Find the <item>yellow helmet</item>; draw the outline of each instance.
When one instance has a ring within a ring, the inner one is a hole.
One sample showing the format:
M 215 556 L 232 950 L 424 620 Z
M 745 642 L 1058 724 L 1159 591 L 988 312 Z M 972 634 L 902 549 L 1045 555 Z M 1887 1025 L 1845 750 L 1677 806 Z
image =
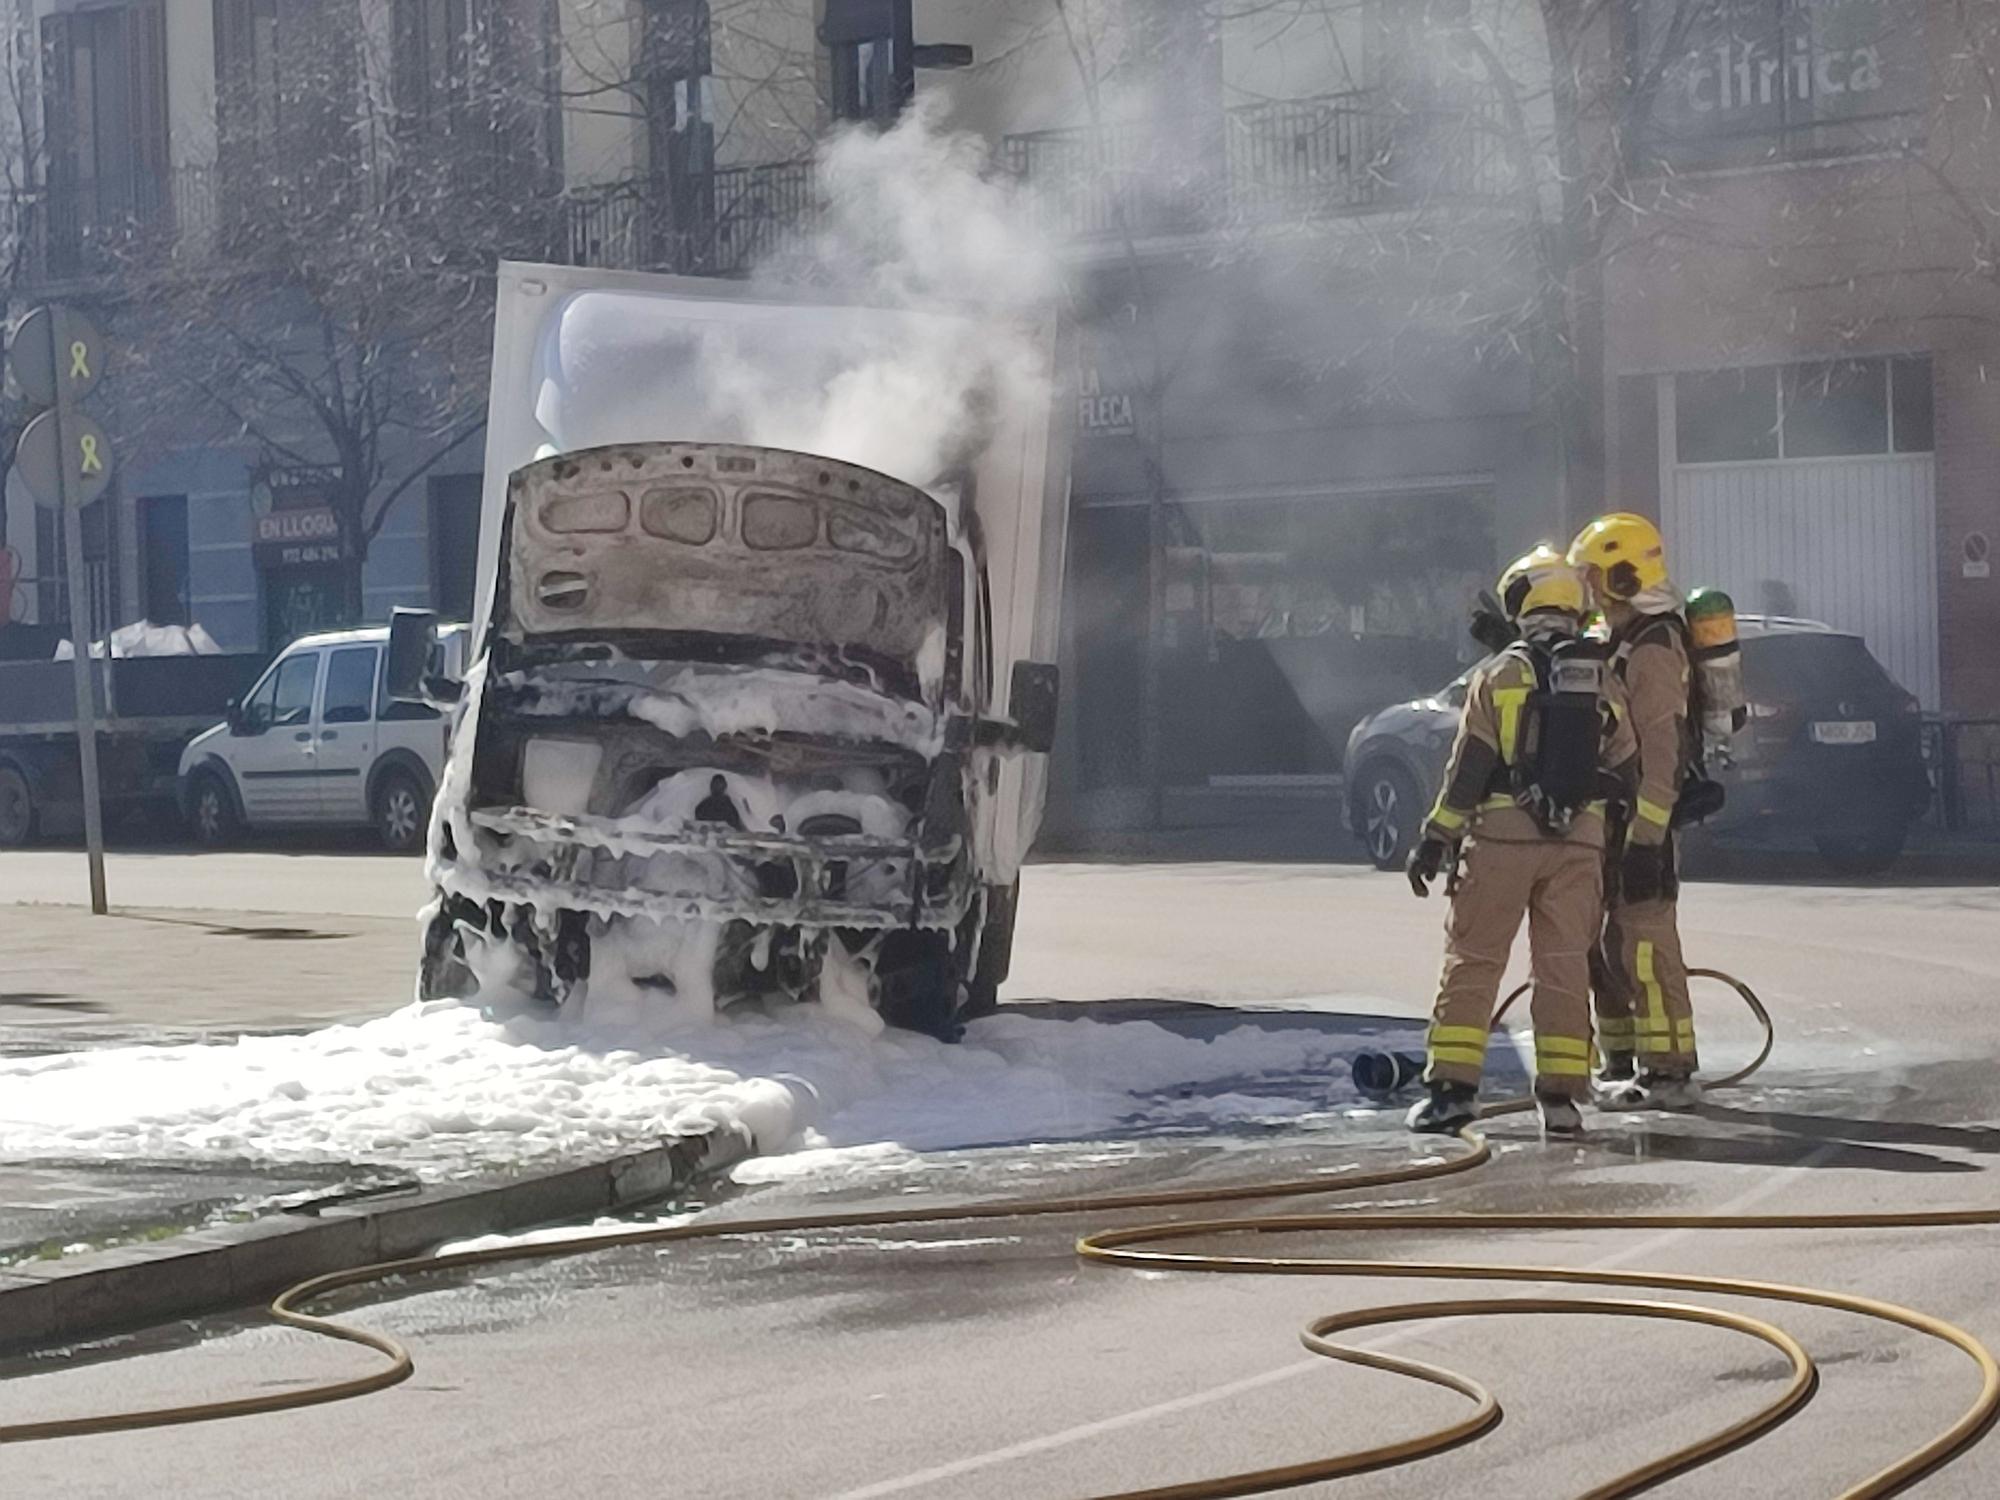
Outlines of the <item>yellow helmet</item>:
M 1569 564 L 1588 571 L 1594 586 L 1611 599 L 1625 601 L 1668 582 L 1668 570 L 1663 539 L 1657 527 L 1645 517 L 1628 513 L 1616 513 L 1597 518 L 1580 532 L 1568 551 Z
M 1552 545 L 1544 542 L 1508 566 L 1499 580 L 1498 595 L 1509 618 L 1516 621 L 1538 611 L 1556 610 L 1581 618 L 1586 608 L 1585 592 L 1581 576 Z

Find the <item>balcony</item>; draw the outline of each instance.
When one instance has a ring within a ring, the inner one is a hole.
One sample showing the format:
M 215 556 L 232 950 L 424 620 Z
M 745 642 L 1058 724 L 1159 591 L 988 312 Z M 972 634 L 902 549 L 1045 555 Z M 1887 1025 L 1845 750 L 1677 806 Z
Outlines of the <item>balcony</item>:
M 669 188 L 653 178 L 632 179 L 607 185 L 570 190 L 556 205 L 557 222 L 549 254 L 563 263 L 626 270 L 656 270 L 698 275 L 739 276 L 783 250 L 810 222 L 817 209 L 812 163 L 802 161 L 720 169 Z
M 15 193 L 7 200 L 4 233 L 19 261 L 19 280 L 24 287 L 38 287 L 113 276 L 136 259 L 171 253 L 186 237 L 207 234 L 216 223 L 215 175 L 209 167 L 190 167 L 163 172 L 61 182 Z
M 1498 199 L 1512 183 L 1496 105 L 1414 108 L 1376 93 L 1355 92 L 1237 107 L 1223 112 L 1216 131 L 1203 132 L 1178 119 L 1167 132 L 1150 120 L 1009 136 L 1000 145 L 1001 166 L 1031 185 L 1044 229 L 1070 238 L 1091 239 L 1130 233 L 1137 237 L 1305 223 L 1337 216 L 1431 204 Z

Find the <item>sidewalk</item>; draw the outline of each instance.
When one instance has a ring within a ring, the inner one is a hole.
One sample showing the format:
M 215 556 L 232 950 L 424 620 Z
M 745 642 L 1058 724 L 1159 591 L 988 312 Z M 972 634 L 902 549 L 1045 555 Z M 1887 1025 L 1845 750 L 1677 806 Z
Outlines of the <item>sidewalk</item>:
M 85 1045 L 139 1033 L 302 1029 L 377 1016 L 401 1006 L 412 993 L 418 946 L 417 926 L 409 917 L 258 915 L 190 910 L 119 910 L 100 918 L 80 907 L 23 905 L 0 908 L 0 1052 Z

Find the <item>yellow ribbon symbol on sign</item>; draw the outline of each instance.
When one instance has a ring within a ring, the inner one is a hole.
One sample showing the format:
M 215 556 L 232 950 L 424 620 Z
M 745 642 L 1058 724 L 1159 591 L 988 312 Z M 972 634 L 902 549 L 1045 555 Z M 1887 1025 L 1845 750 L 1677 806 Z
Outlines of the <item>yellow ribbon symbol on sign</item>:
M 96 435 L 89 433 L 79 434 L 79 445 L 81 461 L 80 473 L 85 475 L 101 473 L 104 467 L 103 460 L 100 454 Z
M 70 376 L 72 380 L 83 381 L 90 379 L 91 375 L 89 364 L 89 346 L 84 340 L 76 340 L 71 343 L 69 352 L 71 360 Z

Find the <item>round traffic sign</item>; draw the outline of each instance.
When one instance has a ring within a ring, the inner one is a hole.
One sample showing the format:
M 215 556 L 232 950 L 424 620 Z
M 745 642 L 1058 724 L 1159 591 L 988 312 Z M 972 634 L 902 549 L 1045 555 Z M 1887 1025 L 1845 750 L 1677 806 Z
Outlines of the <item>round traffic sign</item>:
M 32 420 L 22 434 L 15 459 L 20 478 L 40 505 L 57 509 L 65 502 L 80 508 L 101 497 L 111 478 L 113 460 L 109 436 L 92 418 L 73 411 L 64 420 L 63 441 L 59 450 L 56 412 L 45 411 Z
M 17 383 L 31 404 L 47 407 L 60 400 L 75 401 L 91 393 L 102 378 L 106 351 L 103 335 L 85 315 L 69 307 L 46 305 L 31 311 L 16 328 L 9 351 Z

